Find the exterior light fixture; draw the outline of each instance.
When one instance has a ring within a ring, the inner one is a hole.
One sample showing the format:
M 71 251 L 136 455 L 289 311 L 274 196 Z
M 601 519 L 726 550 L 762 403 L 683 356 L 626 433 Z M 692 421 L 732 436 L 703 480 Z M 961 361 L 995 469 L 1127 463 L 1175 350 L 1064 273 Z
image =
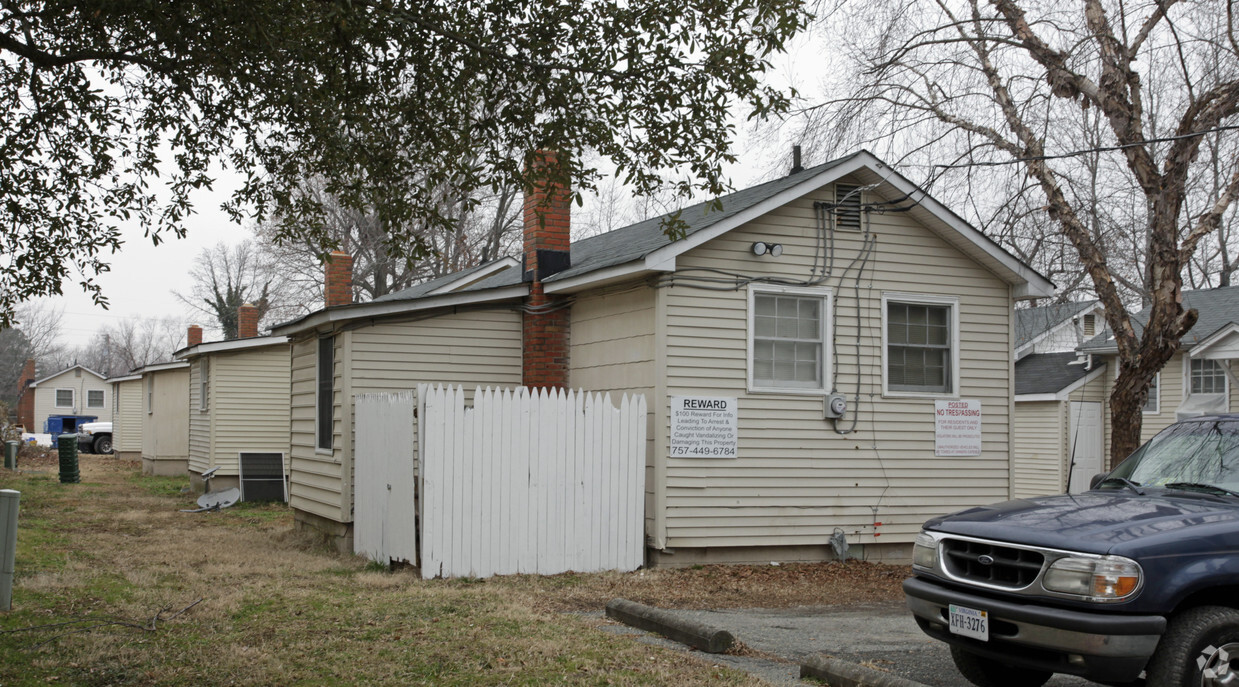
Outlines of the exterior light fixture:
M 752 251 L 754 255 L 759 256 L 768 254 L 776 258 L 782 255 L 783 249 L 782 244 L 761 242 L 752 243 Z

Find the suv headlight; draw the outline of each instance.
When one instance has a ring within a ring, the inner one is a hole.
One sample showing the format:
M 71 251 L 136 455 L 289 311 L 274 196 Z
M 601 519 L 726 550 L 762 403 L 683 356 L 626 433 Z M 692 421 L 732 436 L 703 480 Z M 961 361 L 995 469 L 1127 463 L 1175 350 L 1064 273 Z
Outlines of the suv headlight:
M 1117 556 L 1107 556 L 1098 558 L 1068 557 L 1058 559 L 1049 566 L 1043 577 L 1042 585 L 1046 590 L 1079 596 L 1092 601 L 1115 601 L 1129 597 L 1139 589 L 1143 571 L 1135 561 Z
M 927 533 L 922 531 L 914 540 L 913 553 L 913 567 L 931 570 L 936 568 L 938 549 L 938 543 L 936 539 Z

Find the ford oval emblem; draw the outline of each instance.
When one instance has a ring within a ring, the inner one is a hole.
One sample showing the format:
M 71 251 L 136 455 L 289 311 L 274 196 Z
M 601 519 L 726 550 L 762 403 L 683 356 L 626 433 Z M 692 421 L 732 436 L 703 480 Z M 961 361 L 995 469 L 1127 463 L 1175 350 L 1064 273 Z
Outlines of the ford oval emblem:
M 995 560 L 991 555 L 983 554 L 978 557 L 977 561 L 981 564 L 986 566 L 990 566 L 994 564 Z

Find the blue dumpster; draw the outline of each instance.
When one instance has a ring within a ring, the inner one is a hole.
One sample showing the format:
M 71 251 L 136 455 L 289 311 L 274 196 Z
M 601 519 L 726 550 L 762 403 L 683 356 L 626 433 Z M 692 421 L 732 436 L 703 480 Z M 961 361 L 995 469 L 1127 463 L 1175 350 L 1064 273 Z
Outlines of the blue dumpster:
M 44 433 L 50 434 L 53 448 L 58 446 L 58 439 L 61 434 L 76 434 L 80 425 L 97 420 L 97 416 L 85 415 L 50 415 L 45 423 L 44 428 Z

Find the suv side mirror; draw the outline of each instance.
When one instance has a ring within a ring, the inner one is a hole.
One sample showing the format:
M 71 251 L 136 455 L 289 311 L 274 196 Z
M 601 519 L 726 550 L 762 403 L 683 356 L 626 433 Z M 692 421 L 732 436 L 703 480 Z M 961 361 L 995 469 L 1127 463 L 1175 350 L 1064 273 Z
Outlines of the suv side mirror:
M 1109 473 L 1098 473 L 1091 478 L 1089 485 L 1089 490 L 1095 489 L 1099 483 L 1103 481 Z

